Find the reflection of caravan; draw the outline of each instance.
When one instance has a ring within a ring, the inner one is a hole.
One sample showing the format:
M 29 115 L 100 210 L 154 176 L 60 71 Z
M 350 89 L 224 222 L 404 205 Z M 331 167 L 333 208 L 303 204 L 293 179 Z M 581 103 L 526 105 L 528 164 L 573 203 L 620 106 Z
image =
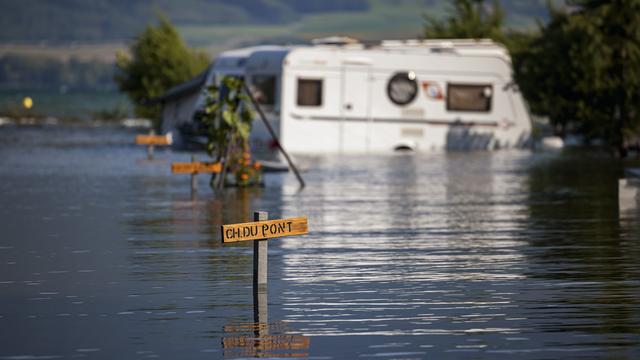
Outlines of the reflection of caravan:
M 313 46 L 254 48 L 246 52 L 241 60 L 231 52 L 220 56 L 211 70 L 225 75 L 223 64 L 235 61 L 236 66 L 244 68 L 244 76 L 260 100 L 285 149 L 296 154 L 389 152 L 401 149 L 424 151 L 448 149 L 493 149 L 525 146 L 528 142 L 531 129 L 530 119 L 524 101 L 513 81 L 510 57 L 503 47 L 487 40 L 477 41 L 469 40 L 431 41 L 385 41 L 374 46 L 359 44 L 317 44 Z M 251 138 L 258 147 L 270 143 L 261 123 L 257 121 Z

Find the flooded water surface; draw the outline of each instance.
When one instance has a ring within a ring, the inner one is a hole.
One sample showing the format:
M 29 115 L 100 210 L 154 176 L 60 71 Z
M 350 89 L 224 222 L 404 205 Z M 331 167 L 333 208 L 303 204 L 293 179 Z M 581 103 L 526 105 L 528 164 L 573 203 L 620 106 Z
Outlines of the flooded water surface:
M 198 197 L 191 199 L 189 175 L 171 175 L 170 162 L 190 160 L 189 153 L 157 150 L 155 160 L 146 160 L 146 149 L 132 145 L 135 131 L 115 128 L 30 127 L 2 127 L 0 135 L 0 359 L 147 359 L 208 359 L 254 357 L 305 357 L 319 359 L 379 358 L 384 359 L 636 359 L 640 358 L 640 217 L 637 209 L 619 210 L 618 181 L 626 164 L 598 154 L 572 153 L 493 152 L 345 157 L 331 156 L 301 159 L 307 187 L 300 192 L 293 174 L 267 174 L 265 188 L 249 190 L 230 189 L 215 195 L 208 187 L 208 177 L 200 176 Z M 269 240 L 268 290 L 255 305 L 252 287 L 252 243 L 220 244 L 220 224 L 250 221 L 255 210 L 269 211 L 269 218 L 308 216 L 310 235 Z

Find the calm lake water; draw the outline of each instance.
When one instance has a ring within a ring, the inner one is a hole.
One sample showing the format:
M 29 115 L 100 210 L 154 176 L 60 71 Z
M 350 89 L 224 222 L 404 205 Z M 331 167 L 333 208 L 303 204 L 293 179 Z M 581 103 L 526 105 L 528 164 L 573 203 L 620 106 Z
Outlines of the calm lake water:
M 229 190 L 215 196 L 207 186 L 207 176 L 200 176 L 200 192 L 194 201 L 190 196 L 188 175 L 170 175 L 170 162 L 189 160 L 187 152 L 156 151 L 156 160 L 147 161 L 145 149 L 132 144 L 135 131 L 115 128 L 0 127 L 0 359 L 49 359 L 66 358 L 111 359 L 212 359 L 262 356 L 304 356 L 315 359 L 598 359 L 640 359 L 640 212 L 618 209 L 618 179 L 627 164 L 596 154 L 575 153 L 549 154 L 515 151 L 441 154 L 305 158 L 307 188 L 300 192 L 292 174 L 267 174 L 265 188 L 253 190 Z M 255 324 L 252 288 L 252 244 L 220 245 L 219 224 L 250 221 L 254 210 L 268 211 L 270 218 L 309 216 L 310 235 L 269 240 L 268 315 Z

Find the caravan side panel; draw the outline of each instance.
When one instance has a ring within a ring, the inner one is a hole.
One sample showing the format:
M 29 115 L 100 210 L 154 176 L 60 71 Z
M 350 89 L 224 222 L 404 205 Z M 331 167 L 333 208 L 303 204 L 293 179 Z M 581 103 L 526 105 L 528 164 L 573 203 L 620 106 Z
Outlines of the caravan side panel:
M 410 149 L 420 151 L 439 151 L 449 149 L 489 149 L 522 146 L 530 136 L 531 124 L 520 94 L 516 92 L 512 83 L 510 62 L 503 57 L 462 55 L 454 53 L 432 53 L 428 51 L 400 51 L 338 48 L 299 48 L 290 53 L 284 63 L 281 122 L 281 137 L 287 149 L 295 153 L 344 153 L 389 152 L 399 149 Z M 314 97 L 317 91 L 321 91 L 321 101 Z M 406 81 L 395 82 L 404 77 Z
M 282 88 L 281 140 L 286 149 L 295 153 L 311 153 L 338 152 L 341 146 L 340 141 L 340 130 L 336 121 L 327 121 L 327 119 L 339 119 L 340 113 L 338 107 L 340 92 L 334 90 L 340 88 L 340 71 L 324 69 L 320 70 L 308 68 L 284 68 Z M 299 91 L 304 94 L 298 96 Z

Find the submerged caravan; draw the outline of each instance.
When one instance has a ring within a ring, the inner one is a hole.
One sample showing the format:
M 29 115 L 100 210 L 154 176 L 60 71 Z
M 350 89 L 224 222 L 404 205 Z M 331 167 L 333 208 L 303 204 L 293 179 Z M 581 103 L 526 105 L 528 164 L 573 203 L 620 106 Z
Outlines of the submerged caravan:
M 489 40 L 426 40 L 384 41 L 373 44 L 364 44 L 348 38 L 328 38 L 315 41 L 309 46 L 261 46 L 228 51 L 221 54 L 206 73 L 171 90 L 160 99 L 163 106 L 163 132 L 180 130 L 187 138 L 197 124 L 193 120 L 195 111 L 203 105 L 206 86 L 230 75 L 244 78 L 285 148 L 295 154 L 342 153 L 346 154 L 385 153 L 401 150 L 411 150 L 421 152 L 449 150 L 519 148 L 529 146 L 531 133 L 531 119 L 525 102 L 514 81 L 510 56 L 504 47 Z M 272 140 L 262 122 L 256 120 L 250 137 L 255 150 L 269 150 Z

